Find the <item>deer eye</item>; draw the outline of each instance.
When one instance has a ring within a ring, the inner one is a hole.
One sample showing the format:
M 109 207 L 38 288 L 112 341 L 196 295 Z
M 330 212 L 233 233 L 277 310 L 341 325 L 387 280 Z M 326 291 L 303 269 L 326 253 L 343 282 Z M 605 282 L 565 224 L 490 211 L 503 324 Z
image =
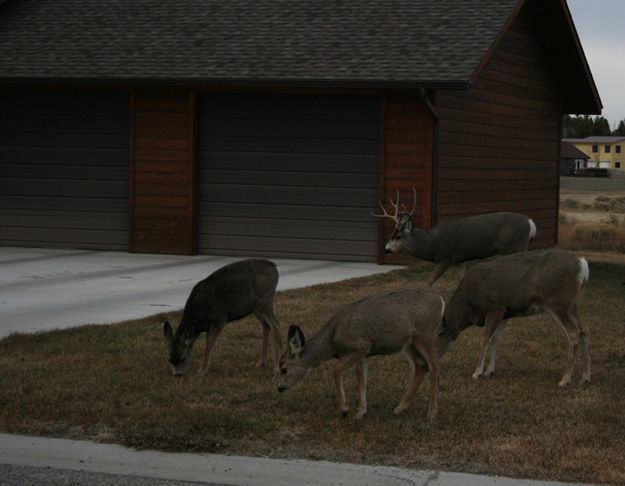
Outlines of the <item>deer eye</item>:
M 280 371 L 282 375 L 285 375 L 287 373 L 287 369 L 286 367 L 282 367 Z

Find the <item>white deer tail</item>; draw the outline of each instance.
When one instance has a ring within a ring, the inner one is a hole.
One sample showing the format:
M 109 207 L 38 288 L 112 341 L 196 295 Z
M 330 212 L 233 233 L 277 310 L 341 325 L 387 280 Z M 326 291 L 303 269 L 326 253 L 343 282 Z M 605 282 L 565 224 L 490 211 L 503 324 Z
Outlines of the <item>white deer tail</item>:
M 532 241 L 535 237 L 536 236 L 537 228 L 535 222 L 530 217 L 529 222 L 530 229 L 529 233 L 529 237 L 528 241 Z
M 578 283 L 580 290 L 585 286 L 589 279 L 589 268 L 588 263 L 586 259 L 582 257 L 579 258 L 580 266 L 580 272 L 578 275 Z

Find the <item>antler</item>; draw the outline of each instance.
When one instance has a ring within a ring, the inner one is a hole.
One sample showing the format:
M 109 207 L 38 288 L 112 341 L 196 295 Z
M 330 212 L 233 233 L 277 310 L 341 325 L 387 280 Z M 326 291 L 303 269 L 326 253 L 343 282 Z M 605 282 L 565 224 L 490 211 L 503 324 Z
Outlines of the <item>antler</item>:
M 394 207 L 395 211 L 394 215 L 388 214 L 384 206 L 380 200 L 379 204 L 384 214 L 378 214 L 370 213 L 375 217 L 387 217 L 393 220 L 397 224 L 399 224 L 398 212 L 399 210 L 399 191 L 397 191 L 397 203 L 394 203 L 390 197 L 389 201 L 393 207 Z
M 381 208 L 384 214 L 378 214 L 370 213 L 375 217 L 387 217 L 393 220 L 397 224 L 399 224 L 398 211 L 399 213 L 399 191 L 397 191 L 397 200 L 396 204 L 391 198 L 389 201 L 393 207 L 395 211 L 394 216 L 387 213 L 382 202 L 379 202 Z M 413 208 L 409 213 L 407 209 L 402 203 L 402 208 L 404 213 L 411 217 L 412 217 L 415 211 L 416 207 L 417 197 L 416 188 L 413 187 L 414 198 L 413 203 Z

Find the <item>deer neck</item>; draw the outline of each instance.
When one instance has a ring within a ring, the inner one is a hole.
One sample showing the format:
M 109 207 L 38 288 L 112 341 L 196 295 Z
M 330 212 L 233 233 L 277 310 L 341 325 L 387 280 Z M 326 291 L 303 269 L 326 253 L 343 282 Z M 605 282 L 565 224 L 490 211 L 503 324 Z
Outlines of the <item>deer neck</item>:
M 443 356 L 448 349 L 451 344 L 458 338 L 459 332 L 456 328 L 450 328 L 445 324 L 443 332 L 438 336 L 436 344 L 436 348 L 439 359 Z
M 439 335 L 437 341 L 437 349 L 439 358 L 446 352 L 450 344 L 454 342 L 462 331 L 471 324 L 471 313 L 470 308 L 462 298 L 455 294 L 446 305 L 445 312 L 443 319 L 443 330 Z
M 431 261 L 433 253 L 433 239 L 432 235 L 428 229 L 413 228 L 410 233 L 409 237 L 406 238 L 404 242 L 404 250 L 411 255 L 423 260 Z
M 183 318 L 174 335 L 174 339 L 179 342 L 187 342 L 191 347 L 202 331 L 197 328 L 194 321 L 190 321 L 183 316 Z
M 313 336 L 310 339 L 305 345 L 300 356 L 303 365 L 309 368 L 313 368 L 335 356 L 335 351 L 331 336 L 332 334 L 330 329 L 326 326 Z

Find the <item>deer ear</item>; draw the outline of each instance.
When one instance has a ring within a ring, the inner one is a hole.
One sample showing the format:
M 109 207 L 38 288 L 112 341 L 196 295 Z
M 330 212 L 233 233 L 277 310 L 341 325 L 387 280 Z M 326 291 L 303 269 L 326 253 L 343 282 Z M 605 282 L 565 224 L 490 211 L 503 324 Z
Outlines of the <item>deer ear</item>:
M 173 337 L 173 332 L 170 324 L 168 321 L 164 321 L 163 324 L 163 330 L 165 337 L 169 340 L 171 340 Z
M 404 226 L 403 231 L 405 234 L 409 234 L 412 230 L 413 226 L 412 220 L 410 218 L 405 222 Z
M 288 342 L 289 348 L 291 353 L 296 356 L 300 354 L 305 344 L 305 339 L 304 335 L 302 331 L 299 327 L 295 325 L 290 325 L 288 332 Z

